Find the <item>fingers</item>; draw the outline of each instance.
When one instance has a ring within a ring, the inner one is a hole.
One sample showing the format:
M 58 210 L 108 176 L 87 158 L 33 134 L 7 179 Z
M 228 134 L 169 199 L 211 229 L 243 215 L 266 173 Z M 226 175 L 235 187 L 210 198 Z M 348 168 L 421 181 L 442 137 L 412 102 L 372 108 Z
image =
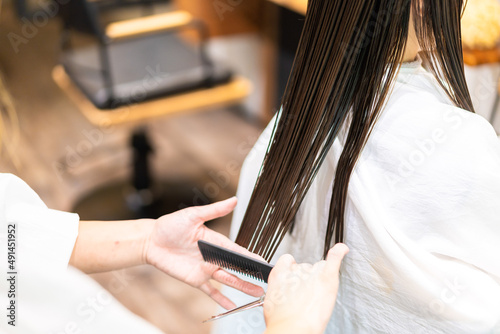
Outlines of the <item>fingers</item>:
M 223 270 L 219 269 L 220 270 L 215 271 L 212 277 L 215 280 L 230 287 L 234 288 L 246 294 L 256 297 L 261 297 L 264 293 L 263 288 L 259 286 L 243 280 Z
M 298 265 L 292 255 L 286 254 L 280 257 L 274 268 L 271 272 L 271 278 L 276 275 L 282 272 L 285 272 L 292 269 L 302 269 L 305 271 L 317 270 L 321 270 L 325 267 L 329 272 L 337 274 L 339 271 L 341 263 L 344 257 L 349 251 L 348 247 L 344 244 L 338 242 L 328 253 L 326 261 L 321 261 L 315 264 L 314 266 L 310 264 L 304 264 Z
M 328 270 L 334 273 L 338 273 L 339 272 L 341 263 L 345 255 L 349 252 L 349 248 L 344 244 L 340 243 L 338 243 L 331 249 L 330 250 L 327 255 L 327 266 Z
M 296 262 L 292 255 L 288 254 L 285 254 L 280 257 L 275 266 L 271 271 L 269 279 L 269 282 L 273 281 L 280 273 L 284 272 L 288 272 L 293 265 L 296 265 Z
M 192 219 L 199 222 L 204 222 L 212 220 L 226 215 L 233 211 L 237 203 L 236 197 L 232 197 L 223 201 L 218 202 L 208 205 L 185 209 L 194 215 L 193 216 Z
M 214 287 L 208 282 L 207 282 L 200 286 L 200 290 L 207 294 L 209 296 L 216 302 L 221 306 L 228 310 L 236 307 L 236 305 L 230 300 L 222 294 L 219 290 Z
M 280 268 L 288 268 L 292 266 L 294 264 L 296 264 L 296 262 L 293 256 L 289 254 L 285 254 L 280 257 L 275 267 Z

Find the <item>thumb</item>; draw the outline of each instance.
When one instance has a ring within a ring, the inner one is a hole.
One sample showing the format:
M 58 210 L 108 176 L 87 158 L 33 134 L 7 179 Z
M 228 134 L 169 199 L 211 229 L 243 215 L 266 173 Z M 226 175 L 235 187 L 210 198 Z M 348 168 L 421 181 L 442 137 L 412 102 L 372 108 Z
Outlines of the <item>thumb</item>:
M 329 271 L 336 274 L 339 272 L 341 263 L 345 255 L 349 252 L 349 248 L 344 244 L 340 243 L 338 243 L 328 252 L 326 262 L 327 260 L 327 266 Z
M 288 269 L 290 267 L 294 264 L 296 264 L 296 262 L 293 256 L 289 254 L 284 254 L 286 255 L 282 255 L 277 262 L 275 267 L 280 268 Z
M 275 277 L 279 275 L 283 272 L 285 272 L 285 273 L 290 269 L 293 264 L 296 264 L 296 262 L 292 255 L 288 254 L 286 254 L 281 256 L 274 267 L 271 271 L 269 279 L 269 282 L 273 281 Z
M 231 197 L 231 198 L 218 202 L 208 205 L 188 208 L 184 210 L 189 214 L 193 216 L 189 217 L 193 220 L 192 221 L 200 222 L 204 222 L 212 220 L 217 218 L 222 217 L 230 213 L 235 207 L 237 203 L 236 197 Z

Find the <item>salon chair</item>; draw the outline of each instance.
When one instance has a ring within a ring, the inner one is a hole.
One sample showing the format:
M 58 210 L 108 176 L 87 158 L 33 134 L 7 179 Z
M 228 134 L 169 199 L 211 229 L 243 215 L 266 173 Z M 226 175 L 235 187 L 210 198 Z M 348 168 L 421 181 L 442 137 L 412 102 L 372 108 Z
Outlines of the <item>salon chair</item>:
M 166 4 L 170 2 L 170 0 L 92 0 L 99 9 L 99 12 L 114 10 L 119 8 L 132 7 L 142 7 L 148 11 L 152 13 L 152 6 L 156 4 Z
M 100 128 L 130 122 L 138 122 L 163 115 L 226 106 L 238 103 L 248 95 L 251 89 L 248 80 L 237 76 L 225 65 L 214 61 L 207 55 L 206 46 L 207 32 L 203 23 L 194 19 L 188 12 L 178 11 L 148 16 L 112 23 L 103 28 L 99 23 L 99 10 L 95 3 L 82 0 L 70 0 L 60 11 L 64 26 L 61 38 L 61 51 L 60 64 L 54 68 L 52 75 L 56 83 L 71 99 L 90 122 Z M 144 129 L 134 132 L 130 141 L 133 152 L 133 173 L 131 181 L 124 185 L 105 187 L 85 198 L 76 206 L 75 211 L 79 213 L 79 208 L 93 208 L 95 212 L 106 212 L 100 217 L 82 217 L 82 219 L 120 219 L 144 217 L 155 217 L 180 209 L 173 202 L 189 205 L 193 200 L 192 194 L 187 191 L 193 189 L 193 185 L 177 185 L 161 191 L 153 190 L 158 183 L 153 181 L 149 171 L 148 160 L 153 148 Z M 93 42 L 77 47 L 73 40 L 75 35 L 90 36 Z M 179 33 L 189 29 L 198 36 L 195 42 L 185 40 Z M 103 198 L 118 197 L 120 204 L 102 206 Z M 135 190 L 123 198 L 123 189 L 131 187 Z

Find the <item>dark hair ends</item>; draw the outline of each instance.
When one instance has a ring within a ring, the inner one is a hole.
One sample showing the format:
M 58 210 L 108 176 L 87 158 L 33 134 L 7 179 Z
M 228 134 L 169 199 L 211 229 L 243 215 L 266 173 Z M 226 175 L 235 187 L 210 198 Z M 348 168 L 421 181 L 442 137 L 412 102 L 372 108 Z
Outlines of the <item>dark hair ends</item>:
M 460 24 L 462 1 L 436 0 L 413 1 L 409 0 L 366 0 L 362 1 L 326 0 L 310 0 L 303 31 L 292 70 L 277 118 L 270 143 L 237 238 L 236 242 L 269 261 L 284 237 L 293 225 L 294 218 L 322 163 L 345 122 L 348 128 L 343 150 L 337 165 L 333 187 L 324 250 L 325 257 L 333 242 L 342 242 L 344 235 L 344 216 L 350 176 L 387 99 L 402 61 L 407 39 L 411 12 L 420 44 L 425 52 L 424 60 L 443 88 L 457 106 L 472 111 L 472 104 L 465 80 L 461 51 Z

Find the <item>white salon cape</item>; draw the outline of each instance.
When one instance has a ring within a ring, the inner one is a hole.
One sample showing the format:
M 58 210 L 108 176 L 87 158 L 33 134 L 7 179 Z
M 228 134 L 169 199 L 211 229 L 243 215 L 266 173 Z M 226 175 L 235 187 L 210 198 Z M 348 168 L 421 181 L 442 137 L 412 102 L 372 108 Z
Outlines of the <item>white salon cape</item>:
M 46 334 L 121 333 L 161 333 L 160 331 L 129 311 L 118 302 L 101 286 L 83 273 L 73 268 L 68 268 L 68 263 L 77 237 L 79 220 L 78 215 L 48 209 L 35 192 L 23 181 L 11 174 L 0 174 L 0 333 Z M 8 232 L 15 235 L 15 249 L 15 263 L 8 263 Z M 6 317 L 12 312 L 6 308 L 11 304 L 11 300 L 15 300 L 15 327 L 9 324 L 12 318 Z M 14 287 L 6 280 L 12 276 L 9 272 L 16 272 Z M 15 233 L 11 232 L 15 224 Z
M 392 93 L 351 177 L 345 214 L 345 242 L 351 250 L 342 264 L 338 299 L 326 333 L 409 333 L 500 333 L 500 141 L 491 125 L 482 117 L 454 107 L 432 76 L 422 68 L 420 61 L 402 65 Z M 336 140 L 298 212 L 292 234 L 287 234 L 273 261 L 284 253 L 291 253 L 298 262 L 314 263 L 322 258 L 332 188 L 337 161 L 342 151 L 345 131 Z M 272 121 L 244 163 L 238 191 L 239 203 L 234 215 L 231 237 L 235 239 L 252 192 L 272 131 Z M 213 333 L 219 334 L 242 333 L 260 333 L 265 329 L 261 311 L 251 311 L 217 321 Z M 238 305 L 253 300 L 231 290 L 225 291 Z

